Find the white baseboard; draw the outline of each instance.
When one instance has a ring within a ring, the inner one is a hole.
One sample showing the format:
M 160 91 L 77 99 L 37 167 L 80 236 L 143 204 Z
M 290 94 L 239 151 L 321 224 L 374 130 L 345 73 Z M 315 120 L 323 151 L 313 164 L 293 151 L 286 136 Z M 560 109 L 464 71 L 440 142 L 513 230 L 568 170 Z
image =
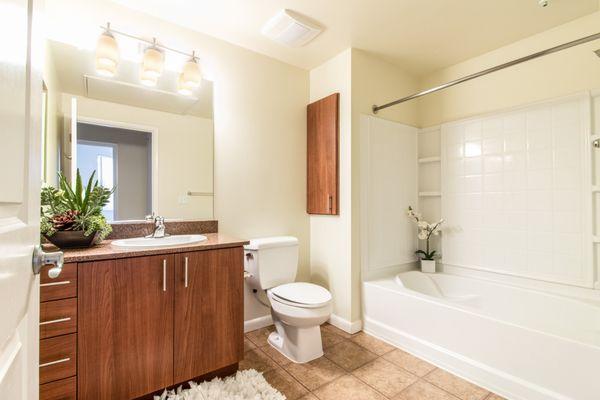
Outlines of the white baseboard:
M 272 325 L 273 323 L 271 315 L 270 314 L 250 320 L 244 321 L 244 333 L 245 333 L 265 327 Z
M 476 384 L 510 400 L 570 400 L 562 395 L 489 366 L 403 332 L 384 324 L 365 317 L 364 322 L 364 331 L 431 363 L 460 377 Z
M 353 334 L 358 332 L 362 330 L 362 320 L 351 322 L 345 319 L 334 314 L 331 314 L 329 321 L 330 324 L 348 333 Z

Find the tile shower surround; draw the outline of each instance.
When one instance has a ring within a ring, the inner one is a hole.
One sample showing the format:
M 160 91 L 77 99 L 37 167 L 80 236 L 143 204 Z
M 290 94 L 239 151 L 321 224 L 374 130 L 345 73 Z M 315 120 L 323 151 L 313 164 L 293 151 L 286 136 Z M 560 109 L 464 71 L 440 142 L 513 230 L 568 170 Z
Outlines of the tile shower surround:
M 592 286 L 591 231 L 585 216 L 591 215 L 591 197 L 590 156 L 586 149 L 587 138 L 590 134 L 589 96 L 572 96 L 567 98 L 506 113 L 442 125 L 442 214 L 447 223 L 442 243 L 444 263 L 581 286 Z

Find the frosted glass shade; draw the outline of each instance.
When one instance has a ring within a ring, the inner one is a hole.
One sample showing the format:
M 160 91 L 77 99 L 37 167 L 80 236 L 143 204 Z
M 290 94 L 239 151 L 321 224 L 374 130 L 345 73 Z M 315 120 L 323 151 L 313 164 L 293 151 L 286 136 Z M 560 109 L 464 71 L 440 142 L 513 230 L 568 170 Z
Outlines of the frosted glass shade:
M 202 80 L 202 76 L 199 64 L 193 59 L 189 60 L 191 61 L 186 62 L 183 68 L 180 79 L 183 85 L 188 88 L 198 88 L 200 85 Z
M 149 47 L 144 53 L 142 64 L 142 76 L 158 78 L 162 73 L 164 64 L 164 60 L 162 52 L 155 48 Z
M 108 32 L 104 32 L 98 39 L 96 50 L 96 69 L 98 73 L 104 76 L 114 76 L 116 72 L 116 68 L 119 61 L 119 54 L 117 42 L 113 36 Z

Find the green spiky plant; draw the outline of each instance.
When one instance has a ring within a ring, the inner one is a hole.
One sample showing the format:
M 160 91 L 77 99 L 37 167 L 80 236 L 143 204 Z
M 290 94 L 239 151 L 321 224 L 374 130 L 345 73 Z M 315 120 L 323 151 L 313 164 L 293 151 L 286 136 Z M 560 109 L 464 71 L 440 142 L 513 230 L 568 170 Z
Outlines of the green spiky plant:
M 84 187 L 79 169 L 77 169 L 75 187 L 71 185 L 63 174 L 59 172 L 59 187 L 43 186 L 41 193 L 41 232 L 45 237 L 50 237 L 59 231 L 83 231 L 85 236 L 96 235 L 96 242 L 103 241 L 113 230 L 102 214 L 102 209 L 108 202 L 114 190 L 100 186 L 95 178 L 96 172 L 95 170 Z

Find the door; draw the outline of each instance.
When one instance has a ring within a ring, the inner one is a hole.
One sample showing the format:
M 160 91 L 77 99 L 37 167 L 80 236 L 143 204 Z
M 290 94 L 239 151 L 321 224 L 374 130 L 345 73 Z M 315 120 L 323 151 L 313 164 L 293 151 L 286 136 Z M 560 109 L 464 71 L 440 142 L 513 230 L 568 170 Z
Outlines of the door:
M 161 256 L 141 257 L 82 263 L 78 264 L 78 363 L 77 367 L 78 399 L 108 399 L 115 400 L 135 398 L 169 386 L 173 381 L 173 342 L 174 256 Z
M 175 368 L 174 383 L 183 382 L 201 375 L 239 362 L 243 357 L 243 248 L 235 248 L 193 252 L 176 255 L 175 290 L 175 345 L 174 362 Z
M 336 93 L 308 105 L 307 113 L 307 213 L 314 214 L 338 215 L 338 188 L 338 168 L 339 94 Z
M 63 152 L 61 162 L 61 172 L 70 182 L 75 182 L 77 167 L 77 125 L 78 121 L 77 108 L 77 99 L 73 96 L 69 101 L 67 108 L 63 116 L 63 127 L 62 144 L 61 148 Z
M 17 0 L 3 0 L 0 4 L 0 119 L 0 147 L 2 151 L 0 162 L 0 266 L 0 362 L 0 397 L 7 399 L 38 399 L 38 369 L 39 335 L 38 331 L 39 303 L 39 281 L 32 271 L 32 256 L 34 246 L 39 243 L 39 202 L 41 167 L 40 145 L 42 98 L 40 54 L 31 52 L 30 48 L 38 48 L 37 1 Z

